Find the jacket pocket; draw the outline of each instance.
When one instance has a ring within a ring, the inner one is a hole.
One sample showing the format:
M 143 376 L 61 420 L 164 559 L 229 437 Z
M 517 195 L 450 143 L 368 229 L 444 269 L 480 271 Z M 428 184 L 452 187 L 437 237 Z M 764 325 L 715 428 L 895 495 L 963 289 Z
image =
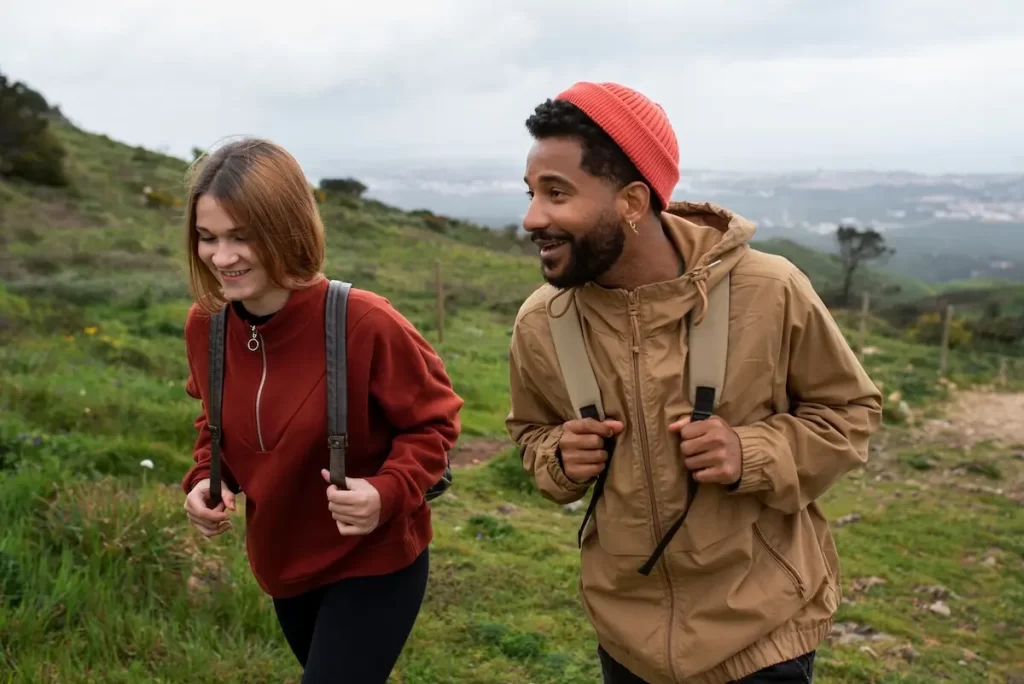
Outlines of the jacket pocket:
M 768 555 L 783 571 L 789 578 L 802 597 L 807 598 L 807 592 L 806 583 L 797 569 L 771 544 L 770 544 L 759 526 L 756 522 L 753 526 L 754 537 Z
M 714 484 L 703 484 L 698 487 L 695 499 L 686 521 L 668 547 L 667 552 L 682 551 L 693 553 L 701 552 L 749 528 L 761 516 L 764 505 L 753 496 L 736 496 L 728 494 L 722 486 Z M 666 523 L 666 528 L 676 521 L 674 517 Z

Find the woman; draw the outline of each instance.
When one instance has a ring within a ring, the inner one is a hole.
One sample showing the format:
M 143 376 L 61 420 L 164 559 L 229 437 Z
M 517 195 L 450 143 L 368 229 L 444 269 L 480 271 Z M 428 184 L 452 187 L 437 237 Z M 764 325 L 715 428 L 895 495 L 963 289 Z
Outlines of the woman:
M 440 479 L 460 430 L 459 414 L 463 401 L 454 391 L 441 360 L 415 328 L 380 296 L 353 287 L 347 309 L 348 447 L 345 489 L 330 484 L 325 369 L 325 300 L 329 280 L 321 272 L 325 248 L 324 231 L 311 189 L 298 163 L 289 153 L 270 142 L 248 139 L 226 145 L 198 163 L 191 182 L 187 218 L 190 283 L 194 301 L 184 325 L 189 369 L 186 391 L 209 407 L 208 370 L 210 315 L 226 306 L 221 452 L 221 502 L 210 505 L 210 438 L 204 409 L 196 421 L 195 463 L 182 480 L 188 519 L 208 538 L 229 529 L 237 492 L 245 492 L 246 544 L 252 573 L 270 597 L 285 637 L 305 671 L 302 682 L 385 682 L 413 627 L 425 592 L 432 527 L 424 492 Z

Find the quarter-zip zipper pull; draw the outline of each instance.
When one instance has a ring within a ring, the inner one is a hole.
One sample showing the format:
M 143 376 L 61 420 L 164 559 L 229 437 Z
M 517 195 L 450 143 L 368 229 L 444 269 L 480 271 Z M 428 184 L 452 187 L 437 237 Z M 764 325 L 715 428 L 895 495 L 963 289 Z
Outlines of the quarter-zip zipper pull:
M 247 347 L 250 351 L 254 352 L 258 350 L 260 343 L 258 337 L 258 333 L 255 325 L 250 325 L 251 333 L 251 337 L 247 343 Z

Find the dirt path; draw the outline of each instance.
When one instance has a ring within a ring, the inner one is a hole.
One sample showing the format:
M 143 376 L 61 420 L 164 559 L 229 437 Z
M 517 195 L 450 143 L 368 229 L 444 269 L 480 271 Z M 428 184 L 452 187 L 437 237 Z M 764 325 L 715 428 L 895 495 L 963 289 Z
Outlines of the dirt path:
M 501 453 L 514 445 L 510 440 L 503 440 L 479 438 L 472 438 L 460 442 L 450 454 L 451 467 L 455 468 L 478 465 Z
M 989 440 L 1004 447 L 1024 449 L 1024 393 L 1003 393 L 972 391 L 959 392 L 951 403 L 945 419 L 928 421 L 923 427 L 928 435 L 955 440 L 964 446 L 971 446 L 978 442 Z

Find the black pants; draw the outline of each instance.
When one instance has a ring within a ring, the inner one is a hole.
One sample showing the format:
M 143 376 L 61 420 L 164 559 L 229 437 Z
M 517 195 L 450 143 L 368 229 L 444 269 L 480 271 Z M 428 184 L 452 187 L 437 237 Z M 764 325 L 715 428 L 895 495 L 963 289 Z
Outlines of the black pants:
M 429 571 L 429 548 L 409 566 L 389 575 L 346 579 L 295 597 L 273 601 L 278 620 L 291 649 L 304 669 L 302 684 L 340 683 L 349 684 L 385 684 L 411 632 L 424 598 Z
M 774 665 L 737 680 L 737 684 L 766 684 L 773 683 L 796 684 L 811 684 L 813 680 L 813 668 L 815 655 L 813 651 L 795 659 Z M 612 658 L 604 649 L 599 647 L 598 651 L 602 666 L 602 671 L 604 684 L 647 684 L 644 680 L 634 674 Z

